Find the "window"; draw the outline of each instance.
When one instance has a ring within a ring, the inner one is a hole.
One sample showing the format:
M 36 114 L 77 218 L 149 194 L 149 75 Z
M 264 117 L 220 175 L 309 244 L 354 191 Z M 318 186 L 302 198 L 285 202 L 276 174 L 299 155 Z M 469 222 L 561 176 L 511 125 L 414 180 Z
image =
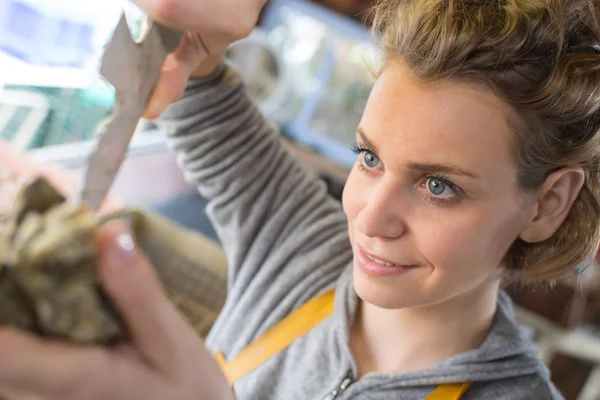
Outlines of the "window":
M 121 14 L 124 0 L 104 0 L 100 2 L 90 2 L 78 0 L 62 0 L 58 2 L 43 0 L 0 0 L 0 139 L 8 141 L 19 149 L 30 150 L 72 143 L 84 142 L 93 139 L 99 127 L 111 114 L 115 99 L 113 88 L 97 73 L 103 51 Z M 132 27 L 139 29 L 139 15 L 134 15 Z
M 350 149 L 354 142 L 355 132 L 374 81 L 371 71 L 379 61 L 377 51 L 367 28 L 355 20 L 334 12 L 327 8 L 312 2 L 297 0 L 271 0 L 263 17 L 263 25 L 269 41 L 281 56 L 283 67 L 286 71 L 284 75 L 286 93 L 281 102 L 286 119 L 282 124 L 283 130 L 295 140 L 310 147 L 332 161 L 349 167 L 353 165 L 356 157 Z

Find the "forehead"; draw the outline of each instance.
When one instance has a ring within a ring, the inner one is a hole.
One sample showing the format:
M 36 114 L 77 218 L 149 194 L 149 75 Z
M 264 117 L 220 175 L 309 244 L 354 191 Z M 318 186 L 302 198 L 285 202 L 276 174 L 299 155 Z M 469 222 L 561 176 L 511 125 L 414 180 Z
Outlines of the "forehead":
M 387 65 L 378 78 L 367 104 L 360 126 L 377 149 L 387 168 L 399 167 L 407 163 L 428 163 L 457 165 L 464 169 L 479 173 L 486 172 L 514 171 L 516 167 L 511 144 L 513 137 L 507 116 L 508 107 L 491 92 L 468 84 L 450 81 L 423 82 L 419 80 L 402 64 L 394 62 Z

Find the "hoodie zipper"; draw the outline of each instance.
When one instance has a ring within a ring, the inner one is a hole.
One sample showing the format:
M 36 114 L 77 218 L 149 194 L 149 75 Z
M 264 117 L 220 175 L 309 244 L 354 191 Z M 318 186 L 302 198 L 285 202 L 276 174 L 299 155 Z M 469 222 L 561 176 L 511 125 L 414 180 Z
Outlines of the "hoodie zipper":
M 340 394 L 346 390 L 354 381 L 353 380 L 351 372 L 350 374 L 349 374 L 345 377 L 337 387 L 336 389 L 335 389 L 323 398 L 323 400 L 333 400 L 337 398 L 339 394 Z

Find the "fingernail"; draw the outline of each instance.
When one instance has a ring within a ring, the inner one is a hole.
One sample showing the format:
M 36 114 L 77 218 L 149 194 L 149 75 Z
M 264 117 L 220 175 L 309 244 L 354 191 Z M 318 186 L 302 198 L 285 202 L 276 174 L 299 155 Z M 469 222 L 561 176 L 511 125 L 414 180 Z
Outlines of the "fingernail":
M 118 235 L 113 245 L 109 254 L 109 265 L 111 269 L 116 270 L 129 266 L 136 259 L 137 255 L 135 242 L 131 234 L 124 232 Z

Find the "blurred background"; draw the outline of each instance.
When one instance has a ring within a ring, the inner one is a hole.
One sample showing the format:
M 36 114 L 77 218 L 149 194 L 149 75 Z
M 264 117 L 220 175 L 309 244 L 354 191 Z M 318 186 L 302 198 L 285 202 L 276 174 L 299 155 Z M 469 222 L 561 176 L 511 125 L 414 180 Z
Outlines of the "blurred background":
M 83 1 L 79 0 L 0 0 L 0 214 L 8 210 L 19 187 L 30 176 L 39 173 L 49 175 L 65 192 L 74 193 L 77 189 L 87 155 L 93 148 L 99 126 L 110 117 L 115 101 L 114 91 L 98 74 L 98 66 L 104 49 L 124 7 L 128 8 L 132 32 L 139 34 L 141 17 L 134 6 L 124 0 Z M 243 75 L 251 95 L 279 131 L 292 152 L 327 182 L 331 196 L 340 199 L 346 177 L 355 159 L 350 149 L 354 141 L 354 133 L 373 83 L 372 70 L 378 63 L 377 45 L 369 33 L 368 8 L 371 0 L 270 0 L 265 8 L 257 27 L 250 37 L 231 46 L 226 56 Z M 507 288 L 517 304 L 517 315 L 538 342 L 540 355 L 551 369 L 552 378 L 567 400 L 600 400 L 600 281 L 597 265 L 594 261 L 592 266 L 579 275 L 560 282 L 553 289 Z M 204 212 L 206 202 L 183 178 L 172 152 L 167 148 L 164 135 L 149 121 L 141 121 L 130 147 L 128 156 L 111 191 L 112 200 L 124 205 L 151 209 L 186 227 L 203 233 L 218 243 L 218 239 Z

